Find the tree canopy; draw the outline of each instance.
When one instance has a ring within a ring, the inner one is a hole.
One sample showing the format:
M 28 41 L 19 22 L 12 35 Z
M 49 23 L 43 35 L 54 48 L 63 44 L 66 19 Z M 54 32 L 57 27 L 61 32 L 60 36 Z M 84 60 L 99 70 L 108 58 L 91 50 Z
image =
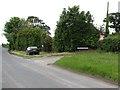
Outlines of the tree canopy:
M 109 24 L 110 22 L 109 27 L 114 29 L 116 32 L 120 32 L 120 13 L 118 12 L 114 13 L 110 13 L 109 16 Z M 102 21 L 106 22 L 106 18 Z
M 5 35 L 9 43 L 9 49 L 12 50 L 27 50 L 25 49 L 29 46 L 36 46 L 40 48 L 41 50 L 47 51 L 51 51 L 52 49 L 52 38 L 50 36 L 50 31 L 49 33 L 50 27 L 46 25 L 43 21 L 44 20 L 42 20 L 35 16 L 29 16 L 27 19 L 27 20 L 19 18 L 20 17 L 12 17 L 8 23 L 7 21 L 4 28 L 5 34 Z M 44 45 L 44 48 L 42 49 L 42 45 Z M 49 38 L 49 42 L 48 40 Z
M 64 8 L 59 20 L 57 23 L 55 33 L 54 42 L 55 46 L 54 44 L 56 50 L 60 52 L 67 51 L 76 51 L 77 49 L 77 47 L 84 46 L 88 46 L 92 48 L 95 48 L 96 43 L 99 37 L 99 35 L 98 30 L 94 27 L 93 23 L 93 19 L 92 16 L 89 11 L 86 13 L 83 11 L 80 12 L 79 10 L 79 6 L 74 6 L 72 7 L 68 7 L 68 11 L 66 8 Z
M 17 31 L 21 29 L 23 24 L 21 19 L 18 17 L 12 17 L 9 22 L 6 22 L 4 29 L 5 32 L 8 33 L 12 33 L 19 32 Z

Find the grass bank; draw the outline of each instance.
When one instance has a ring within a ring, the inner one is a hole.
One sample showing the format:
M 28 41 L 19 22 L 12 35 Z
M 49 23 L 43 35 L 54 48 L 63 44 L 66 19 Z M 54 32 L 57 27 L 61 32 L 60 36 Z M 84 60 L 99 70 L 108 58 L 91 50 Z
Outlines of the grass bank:
M 93 75 L 99 77 L 105 78 L 106 80 L 110 80 L 116 82 L 118 82 L 118 54 L 112 53 L 100 52 L 94 51 L 96 52 L 82 52 L 76 55 L 71 56 L 67 57 L 69 56 L 66 56 L 59 60 L 54 63 L 54 64 L 63 68 L 64 68 L 75 71 L 76 72 L 87 73 L 85 74 Z
M 25 58 L 34 58 L 46 56 L 62 56 L 73 55 L 74 53 L 65 52 L 61 53 L 51 53 L 53 52 L 49 53 L 45 52 L 40 52 L 40 54 L 38 55 L 26 55 L 26 52 L 24 51 L 9 51 L 9 53 L 15 55 Z

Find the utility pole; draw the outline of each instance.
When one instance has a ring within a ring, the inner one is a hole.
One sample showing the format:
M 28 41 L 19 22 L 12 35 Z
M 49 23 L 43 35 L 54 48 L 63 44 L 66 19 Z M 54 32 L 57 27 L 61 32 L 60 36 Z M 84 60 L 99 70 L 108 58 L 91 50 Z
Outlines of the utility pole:
M 107 8 L 106 21 L 106 30 L 105 35 L 108 36 L 109 34 L 109 2 L 107 2 Z

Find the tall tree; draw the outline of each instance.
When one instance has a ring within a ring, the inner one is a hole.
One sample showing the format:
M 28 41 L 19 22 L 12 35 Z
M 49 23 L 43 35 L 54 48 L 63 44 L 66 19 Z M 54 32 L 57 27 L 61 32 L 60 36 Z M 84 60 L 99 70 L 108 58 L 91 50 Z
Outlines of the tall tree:
M 42 20 L 35 16 L 30 16 L 27 18 L 27 22 L 34 28 L 36 28 L 36 27 L 41 29 L 45 32 L 47 33 L 45 34 L 50 34 L 49 29 L 50 31 L 50 27 L 46 25 L 43 21 L 44 20 Z
M 109 16 L 109 24 L 110 22 L 109 27 L 114 29 L 116 32 L 120 32 L 120 13 L 118 12 L 114 13 L 110 13 Z M 102 21 L 106 22 L 107 21 L 106 18 Z
M 60 18 L 58 22 L 57 22 L 54 40 L 54 45 L 57 50 L 57 51 L 61 52 L 66 51 L 76 51 L 77 49 L 77 47 L 82 46 L 87 46 L 94 47 L 95 44 L 98 39 L 98 34 L 99 34 L 96 28 L 94 27 L 93 22 L 92 16 L 89 11 L 86 13 L 83 11 L 80 12 L 79 10 L 79 6 L 73 6 L 72 8 L 68 7 L 68 10 L 64 8 L 62 14 L 61 13 Z
M 16 34 L 25 27 L 25 23 L 24 25 L 25 21 L 24 19 L 20 19 L 19 17 L 12 17 L 8 23 L 7 21 L 4 28 L 5 34 L 3 35 L 5 35 L 7 39 L 10 44 L 8 45 L 10 45 L 10 49 L 14 50 L 15 49 L 15 45 L 16 37 L 17 37 Z
M 120 13 L 118 12 L 114 13 L 110 13 L 109 16 L 110 24 L 112 24 L 108 27 L 115 29 L 116 32 L 120 32 Z
M 18 17 L 12 17 L 9 22 L 6 23 L 4 29 L 5 32 L 8 33 L 13 33 L 18 32 L 21 28 L 23 24 L 22 23 L 20 18 Z

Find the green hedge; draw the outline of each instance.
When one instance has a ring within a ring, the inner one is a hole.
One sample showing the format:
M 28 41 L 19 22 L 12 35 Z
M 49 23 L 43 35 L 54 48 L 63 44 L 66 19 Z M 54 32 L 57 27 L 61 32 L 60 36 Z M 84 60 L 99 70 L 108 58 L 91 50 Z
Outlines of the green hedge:
M 120 34 L 114 34 L 112 35 L 111 35 L 104 39 L 105 40 L 98 41 L 97 45 L 98 47 L 98 49 L 109 52 L 110 51 L 115 52 L 119 52 L 120 50 L 120 38 L 118 38 L 118 35 Z

